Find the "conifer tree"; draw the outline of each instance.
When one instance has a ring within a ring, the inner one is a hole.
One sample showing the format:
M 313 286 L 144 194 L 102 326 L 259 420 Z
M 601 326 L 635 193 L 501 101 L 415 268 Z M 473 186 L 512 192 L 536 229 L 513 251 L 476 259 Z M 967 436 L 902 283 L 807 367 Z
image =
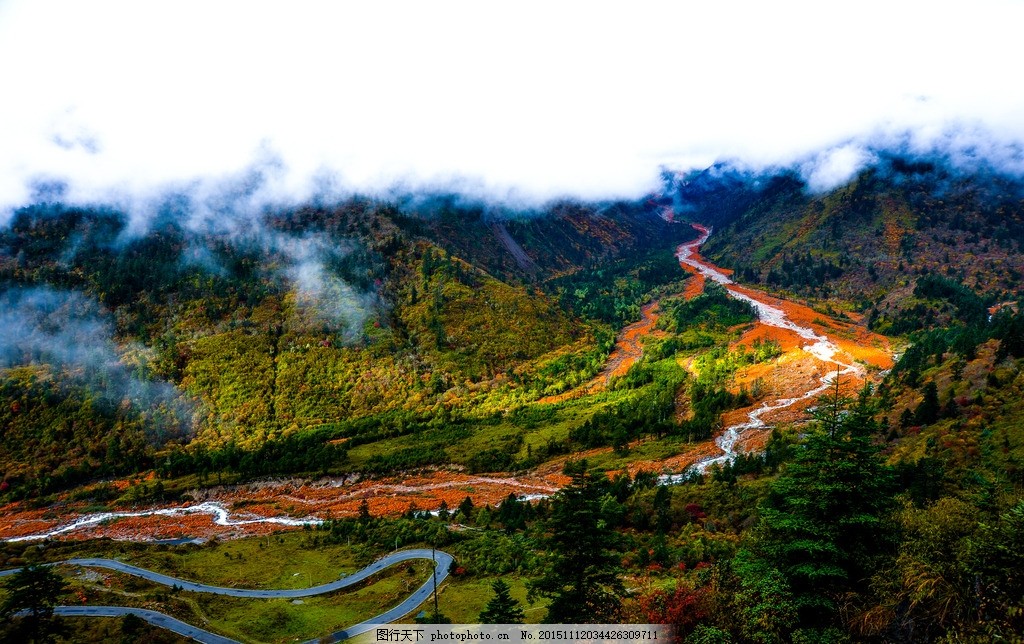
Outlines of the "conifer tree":
M 767 499 L 761 507 L 761 516 L 750 551 L 738 560 L 747 561 L 750 574 L 763 574 L 766 569 L 776 569 L 791 592 L 800 627 L 827 627 L 836 617 L 836 598 L 844 592 L 861 590 L 889 549 L 882 519 L 892 504 L 891 473 L 882 463 L 871 437 L 876 429 L 868 387 L 864 390 L 856 404 L 849 408 L 849 401 L 840 396 L 838 383 L 833 391 L 821 401 L 816 412 L 817 422 L 791 463 L 775 482 Z
M 481 623 L 490 624 L 522 624 L 524 617 L 524 612 L 518 601 L 511 596 L 509 585 L 502 579 L 497 579 L 492 584 L 494 595 L 480 614 L 479 619 Z
M 67 586 L 65 580 L 49 566 L 37 564 L 30 564 L 12 575 L 5 580 L 4 587 L 8 594 L 0 606 L 0 615 L 7 624 L 6 628 L 0 632 L 0 636 L 11 637 L 13 641 L 48 641 L 47 635 L 54 630 L 53 612 L 60 595 Z M 16 615 L 20 617 L 16 620 L 11 620 Z
M 914 411 L 914 418 L 917 425 L 926 425 L 934 423 L 938 419 L 941 408 L 936 384 L 931 381 L 924 386 L 924 398 Z
M 470 496 L 466 496 L 458 507 L 458 512 L 461 513 L 467 522 L 472 518 L 474 511 L 474 505 Z
M 543 575 L 530 584 L 530 596 L 550 597 L 546 623 L 613 623 L 619 615 L 624 588 L 619 575 L 618 559 L 609 548 L 615 541 L 616 534 L 600 518 L 601 502 L 609 482 L 602 474 L 591 474 L 586 471 L 586 460 L 575 464 L 567 464 L 566 471 L 573 481 L 556 495 L 550 518 L 547 523 L 549 534 L 546 540 L 547 562 Z

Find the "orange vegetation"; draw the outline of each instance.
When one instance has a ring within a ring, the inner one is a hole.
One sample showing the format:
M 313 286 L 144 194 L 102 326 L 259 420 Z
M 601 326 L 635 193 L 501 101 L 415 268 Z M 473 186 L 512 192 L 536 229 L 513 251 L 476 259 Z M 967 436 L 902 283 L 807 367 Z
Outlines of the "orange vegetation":
M 693 273 L 692 277 L 687 281 L 682 296 L 688 300 L 693 298 L 703 293 L 706 280 L 704 276 L 698 273 L 690 267 L 683 265 L 684 267 L 689 268 Z
M 658 301 L 645 304 L 641 309 L 641 319 L 623 328 L 617 337 L 615 345 L 600 373 L 588 382 L 574 389 L 555 395 L 545 397 L 538 400 L 538 404 L 553 404 L 585 396 L 603 390 L 610 382 L 612 378 L 624 375 L 635 362 L 641 357 L 643 352 L 642 339 L 647 336 L 658 337 L 662 332 L 654 330 L 659 316 Z
M 405 476 L 377 478 L 346 477 L 311 481 L 266 481 L 237 486 L 211 488 L 189 492 L 194 502 L 215 501 L 232 510 L 233 520 L 280 516 L 324 519 L 356 515 L 364 500 L 373 516 L 398 516 L 413 507 L 434 511 L 443 502 L 453 509 L 468 495 L 477 506 L 498 504 L 511 493 L 522 495 L 550 495 L 569 481 L 561 471 L 566 457 L 549 462 L 528 475 L 471 475 L 442 468 Z M 731 411 L 722 418 L 725 426 L 746 422 L 749 413 L 766 401 L 800 397 L 819 385 L 821 377 L 837 367 L 802 349 L 810 342 L 791 331 L 756 322 L 735 344 L 751 345 L 756 340 L 776 340 L 784 354 L 771 362 L 748 366 L 737 373 L 731 385 L 735 391 L 759 381 L 764 397 L 749 408 Z M 744 287 L 730 284 L 729 288 L 783 310 L 793 322 L 827 337 L 841 349 L 837 359 L 848 364 L 857 361 L 883 370 L 893 366 L 888 340 L 857 325 L 831 318 L 803 305 L 784 300 Z M 210 515 L 195 514 L 171 517 L 155 516 L 122 518 L 62 536 L 75 539 L 105 536 L 138 540 L 183 537 L 207 537 L 230 538 L 287 529 L 279 524 L 255 523 L 233 526 L 218 526 Z M 659 303 L 653 302 L 641 308 L 642 320 L 624 327 L 604 368 L 592 381 L 572 391 L 541 399 L 540 403 L 553 403 L 602 390 L 614 376 L 624 374 L 642 355 L 642 338 L 655 333 Z M 64 500 L 59 513 L 53 508 L 42 510 L 15 503 L 0 508 L 0 539 L 39 533 L 70 523 L 84 512 L 85 503 Z M 666 460 L 632 462 L 627 468 L 632 475 L 639 471 L 682 472 L 695 463 L 720 452 L 714 441 L 703 441 Z M 768 424 L 806 420 L 806 409 L 815 402 L 810 398 L 762 416 Z M 771 429 L 745 431 L 740 448 L 746 451 L 762 449 Z M 704 278 L 696 273 L 682 295 L 691 298 L 703 289 Z M 847 377 L 843 383 L 844 391 L 851 394 L 864 383 L 859 378 Z M 609 451 L 607 447 L 573 455 L 572 459 Z M 113 486 L 123 490 L 129 482 L 117 481 Z
M 414 506 L 421 510 L 436 510 L 444 501 L 453 511 L 468 495 L 477 506 L 498 504 L 511 493 L 519 495 L 550 495 L 569 481 L 561 472 L 511 477 L 499 475 L 484 476 L 440 469 L 412 475 L 370 479 L 355 477 L 344 479 L 332 478 L 312 482 L 265 481 L 236 486 L 225 486 L 193 491 L 189 494 L 195 502 L 217 501 L 232 512 L 232 521 L 281 516 L 322 519 L 356 516 L 364 499 L 372 516 L 399 516 Z M 205 514 L 168 516 L 123 517 L 65 534 L 60 538 L 77 539 L 108 537 L 119 539 L 144 540 L 190 537 L 227 539 L 267 533 L 289 527 L 271 523 L 253 523 L 225 526 L 216 524 L 212 516 Z M 84 503 L 67 503 L 59 514 L 51 510 L 28 509 L 22 504 L 9 504 L 0 510 L 0 539 L 36 534 L 67 525 L 84 514 Z
M 884 369 L 891 368 L 893 363 L 888 340 L 883 336 L 871 332 L 865 328 L 848 322 L 841 321 L 818 312 L 804 305 L 770 296 L 760 291 L 732 284 L 730 289 L 740 292 L 768 305 L 782 309 L 792 321 L 801 326 L 809 327 L 819 334 L 826 336 L 844 352 L 854 359 Z
M 677 473 L 684 472 L 691 466 L 702 460 L 718 455 L 720 451 L 712 441 L 703 441 L 692 445 L 692 447 L 681 453 L 663 460 L 647 460 L 635 461 L 629 464 L 628 469 L 631 475 L 635 475 L 639 472 L 643 471 L 659 473 Z
M 598 377 L 607 385 L 612 378 L 624 375 L 629 369 L 643 354 L 642 338 L 648 335 L 656 336 L 660 334 L 655 328 L 658 318 L 658 302 L 653 302 L 641 307 L 641 320 L 625 327 L 617 338 L 615 347 L 601 373 Z
M 1006 301 L 994 305 L 988 308 L 988 315 L 993 316 L 1004 309 L 1008 309 L 1014 313 L 1018 313 L 1018 303 L 1011 301 Z

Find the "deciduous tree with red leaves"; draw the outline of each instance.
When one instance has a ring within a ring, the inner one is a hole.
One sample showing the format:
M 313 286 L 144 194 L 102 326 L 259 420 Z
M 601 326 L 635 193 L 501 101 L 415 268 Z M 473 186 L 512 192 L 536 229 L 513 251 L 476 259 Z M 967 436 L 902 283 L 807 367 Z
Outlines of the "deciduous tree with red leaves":
M 640 596 L 638 600 L 639 607 L 648 623 L 674 625 L 677 642 L 682 641 L 695 628 L 697 624 L 708 617 L 708 590 L 702 587 L 694 588 L 682 580 L 677 580 L 675 590 L 655 589 Z

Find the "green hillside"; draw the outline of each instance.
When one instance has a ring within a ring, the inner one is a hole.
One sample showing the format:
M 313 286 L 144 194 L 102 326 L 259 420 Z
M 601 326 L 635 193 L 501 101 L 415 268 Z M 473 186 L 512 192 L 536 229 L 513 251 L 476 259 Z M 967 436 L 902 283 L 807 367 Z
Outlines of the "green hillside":
M 766 186 L 733 208 L 716 210 L 708 221 L 717 227 L 704 250 L 708 257 L 728 263 L 740 279 L 867 315 L 874 329 L 898 335 L 925 326 L 957 317 L 955 290 L 961 286 L 977 292 L 987 305 L 1019 297 L 1024 264 L 1024 202 L 1019 181 L 997 175 L 956 173 L 940 162 L 910 162 L 897 157 L 885 160 L 863 172 L 849 184 L 823 194 L 808 194 L 796 178 L 783 176 L 764 182 Z M 920 288 L 922 278 L 933 280 L 924 290 Z M 950 285 L 934 288 L 938 282 Z
M 726 173 L 671 185 L 679 192 L 631 204 L 561 204 L 519 216 L 441 199 L 410 205 L 363 200 L 231 220 L 217 231 L 158 218 L 140 233 L 118 212 L 42 204 L 21 210 L 0 234 L 3 342 L 0 348 L 0 499 L 55 510 L 70 500 L 101 510 L 182 500 L 187 490 L 277 476 L 428 474 L 561 471 L 570 483 L 549 499 L 475 508 L 472 499 L 430 515 L 410 505 L 404 516 L 343 518 L 287 535 L 194 546 L 129 546 L 102 540 L 0 548 L 10 566 L 82 554 L 129 555 L 165 571 L 215 558 L 217 574 L 232 579 L 271 552 L 313 583 L 327 560 L 363 561 L 403 545 L 444 547 L 460 562 L 438 605 L 446 616 L 474 622 L 498 578 L 505 576 L 530 620 L 673 623 L 684 642 L 963 642 L 1020 641 L 1024 504 L 1024 325 L 1019 278 L 1024 266 L 1024 189 L 1013 179 L 887 157 L 843 188 L 812 195 L 793 173 L 752 180 Z M 887 335 L 897 350 L 894 366 L 850 400 L 833 388 L 814 403 L 813 420 L 779 423 L 756 450 L 674 485 L 660 485 L 649 467 L 705 449 L 733 410 L 770 401 L 773 376 L 788 368 L 782 344 L 771 337 L 735 344 L 756 322 L 755 310 L 712 283 L 690 299 L 681 297 L 688 280 L 672 253 L 694 230 L 659 218 L 658 211 L 677 195 L 688 218 L 715 226 L 704 253 L 745 283 Z M 139 586 L 128 599 L 200 621 L 217 614 L 233 634 L 254 625 L 259 638 L 318 637 L 322 604 L 276 606 L 275 620 L 249 619 L 256 604 L 182 600 L 176 593 Z M 603 370 L 618 333 L 658 300 L 639 360 L 606 381 Z M 397 572 L 362 590 L 395 594 L 403 579 Z M 78 579 L 73 591 L 108 598 L 110 592 Z M 736 386 L 742 368 L 768 375 Z M 560 582 L 583 566 L 579 586 Z
M 33 413 L 18 413 L 0 440 L 0 458 L 9 494 L 24 495 L 31 489 L 57 489 L 78 477 L 65 472 L 116 473 L 151 466 L 158 454 L 192 458 L 197 448 L 244 455 L 281 440 L 320 441 L 353 436 L 384 436 L 428 421 L 437 414 L 491 414 L 576 385 L 597 373 L 618 324 L 634 319 L 651 288 L 680 278 L 670 258 L 667 271 L 638 273 L 651 256 L 667 257 L 667 245 L 690 234 L 685 226 L 670 227 L 649 208 L 626 204 L 601 207 L 563 205 L 499 222 L 485 222 L 477 210 L 465 207 L 403 211 L 391 204 L 355 198 L 332 209 L 313 208 L 231 220 L 216 229 L 185 228 L 172 218 L 157 218 L 142 232 L 128 228 L 126 216 L 115 211 L 42 204 L 20 210 L 0 236 L 0 280 L 10 300 L 6 320 L 24 333 L 4 348 L 3 385 Z M 587 314 L 570 295 L 580 291 L 576 282 L 605 269 L 620 275 L 602 297 L 616 303 L 612 318 L 602 314 L 603 304 Z M 70 434 L 81 447 L 58 453 L 60 463 L 38 457 Z M 126 391 L 120 399 L 101 400 L 112 378 Z M 84 374 L 76 367 L 83 340 L 93 367 Z M 169 392 L 170 399 L 127 394 L 156 388 Z M 335 450 L 333 468 L 344 467 L 344 450 Z M 306 470 L 297 461 L 267 467 Z M 75 427 L 53 431 L 62 418 Z M 515 258 L 523 252 L 529 258 L 525 269 Z M 35 364 L 29 378 L 20 364 Z M 56 473 L 40 483 L 44 469 Z

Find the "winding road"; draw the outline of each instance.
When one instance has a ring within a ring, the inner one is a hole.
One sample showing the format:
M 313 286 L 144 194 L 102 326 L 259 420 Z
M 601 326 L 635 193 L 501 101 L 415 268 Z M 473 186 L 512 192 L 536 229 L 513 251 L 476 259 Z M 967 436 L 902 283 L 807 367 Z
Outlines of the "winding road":
M 398 605 L 365 621 L 309 642 L 340 641 L 370 630 L 376 625 L 394 621 L 408 614 L 429 598 L 434 587 L 445 580 L 454 558 L 441 550 L 411 549 L 391 553 L 356 572 L 333 582 L 310 588 L 278 590 L 243 589 L 214 586 L 180 579 L 111 559 L 97 558 L 71 559 L 49 565 L 62 564 L 104 568 L 135 576 L 170 587 L 177 587 L 184 591 L 248 598 L 297 598 L 324 594 L 355 585 L 393 565 L 406 561 L 420 559 L 433 560 L 435 564 L 432 577 Z M 60 606 L 55 608 L 55 614 L 62 616 L 83 616 L 114 617 L 134 615 L 154 625 L 206 644 L 227 644 L 235 641 L 188 624 L 160 612 L 135 608 L 112 606 Z M 21 569 L 0 570 L 0 577 L 12 575 Z

